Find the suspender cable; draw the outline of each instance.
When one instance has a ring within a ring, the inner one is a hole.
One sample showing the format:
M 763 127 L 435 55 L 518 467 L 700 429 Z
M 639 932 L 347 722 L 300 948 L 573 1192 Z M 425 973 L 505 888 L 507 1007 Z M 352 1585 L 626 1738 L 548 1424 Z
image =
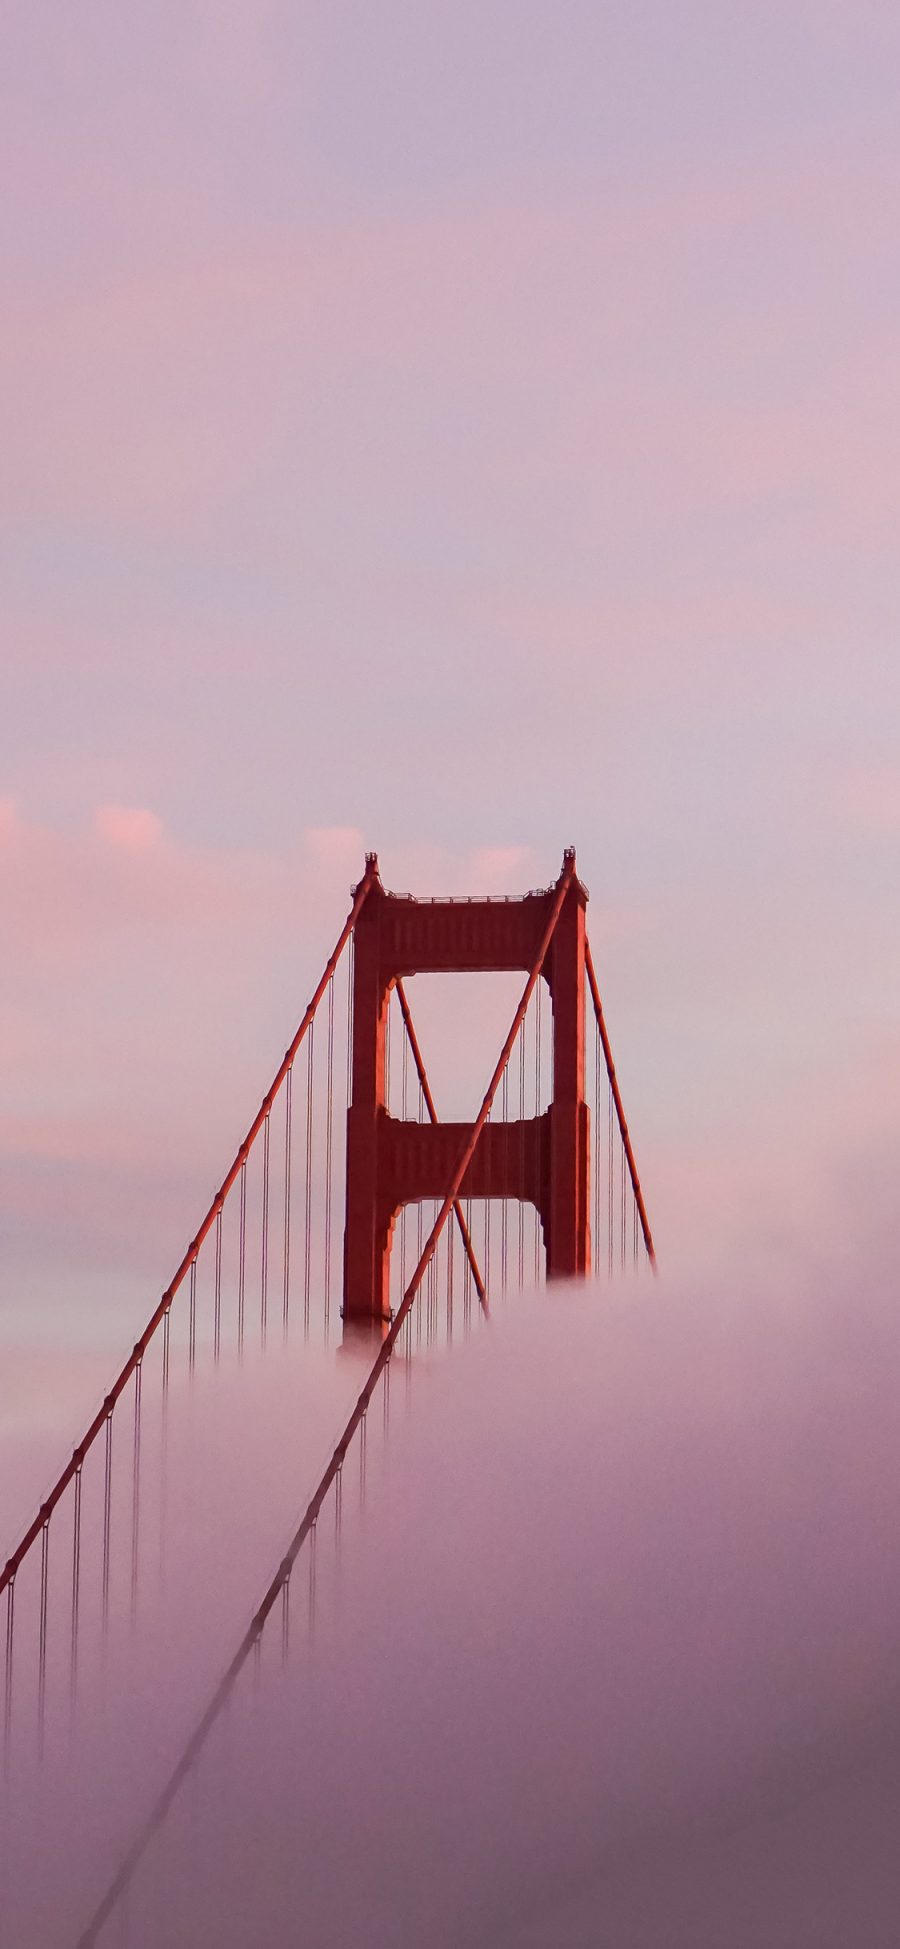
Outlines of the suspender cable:
M 424 1209 L 423 1202 L 421 1198 L 417 1203 L 417 1263 L 423 1251 L 424 1231 Z M 420 1078 L 417 1102 L 417 1122 L 424 1123 L 425 1099 L 424 1087 Z M 421 1306 L 416 1309 L 416 1340 L 417 1346 L 421 1344 L 423 1311 Z M 410 1338 L 412 1328 L 410 1323 Z
M 238 1278 L 238 1348 L 240 1353 L 243 1346 L 245 1299 L 246 1251 L 246 1184 L 247 1180 L 246 1165 L 246 1157 L 243 1157 L 240 1170 L 239 1205 L 239 1255 Z
M 486 1175 L 487 1180 L 484 1210 L 485 1214 L 485 1255 L 484 1262 L 486 1283 L 489 1293 L 491 1289 L 491 1224 L 492 1188 L 490 1162 L 488 1161 Z M 485 1126 L 486 1130 L 491 1121 L 491 1111 L 489 1110 Z M 488 1160 L 491 1158 L 488 1150 Z
M 425 1304 L 426 1344 L 430 1345 L 433 1338 L 434 1324 L 433 1320 L 434 1298 L 435 1260 L 433 1256 L 427 1267 L 425 1285 Z M 436 1201 L 431 1201 L 432 1221 L 437 1209 Z
M 49 1534 L 50 1520 L 48 1516 L 43 1523 L 41 1537 L 41 1570 L 39 1626 L 38 1703 L 38 1739 L 39 1755 L 43 1755 L 45 1716 L 47 1649 L 49 1554 Z
M 195 1363 L 196 1339 L 196 1274 L 197 1270 L 196 1257 L 191 1261 L 189 1292 L 189 1368 L 192 1373 Z
M 365 875 L 356 889 L 353 904 L 319 983 L 270 1089 L 195 1237 L 188 1248 L 172 1280 L 106 1397 L 114 1405 L 127 1384 L 136 1365 L 166 1314 L 196 1254 L 213 1224 L 216 1214 L 236 1179 L 262 1123 L 266 1111 L 282 1083 L 298 1047 L 308 1031 L 328 982 L 352 933 L 356 920 L 374 881 L 375 870 L 368 865 Z M 76 1472 L 76 1455 L 85 1456 L 103 1429 L 107 1411 L 104 1403 L 50 1491 L 44 1506 L 50 1515 Z M 39 1511 L 0 1573 L 0 1594 L 7 1586 L 41 1531 L 42 1518 Z
M 619 1128 L 647 1254 L 652 1266 L 656 1269 L 656 1257 L 630 1138 L 619 1089 L 589 942 L 585 940 L 585 967 L 594 1008 L 597 1027 L 601 1040 L 610 1088 L 615 1105 Z
M 535 997 L 535 1119 L 541 1115 L 542 1025 L 542 990 L 540 981 L 537 982 Z M 535 1206 L 534 1243 L 534 1275 L 536 1284 L 540 1277 L 540 1214 Z
M 164 1578 L 166 1563 L 169 1458 L 168 1443 L 169 1421 L 168 1370 L 169 1338 L 169 1316 L 167 1312 L 163 1325 L 163 1369 L 159 1439 L 158 1572 L 161 1585 Z
M 452 1340 L 454 1287 L 453 1270 L 453 1247 L 455 1234 L 449 1226 L 445 1232 L 446 1246 L 447 1280 L 446 1299 L 446 1328 L 448 1343 Z
M 71 1611 L 70 1688 L 70 1699 L 73 1709 L 76 1700 L 77 1682 L 78 1638 L 80 1600 L 81 1509 L 82 1497 L 82 1467 L 79 1463 L 74 1479 L 73 1537 Z
M 360 1424 L 357 1443 L 359 1458 L 359 1488 L 360 1506 L 364 1505 L 366 1484 L 367 1438 L 367 1415 L 364 1414 Z
M 305 1156 L 305 1226 L 304 1249 L 304 1331 L 309 1332 L 311 1283 L 312 1171 L 313 1118 L 314 1102 L 314 1038 L 315 1026 L 314 1021 L 310 1027 L 307 1043 L 306 1151 Z
M 594 1244 L 594 1264 L 599 1268 L 601 1225 L 600 1221 L 601 1207 L 601 1188 L 600 1184 L 602 1153 L 601 1128 L 602 1094 L 602 1080 L 601 1047 L 599 1037 L 595 1030 L 594 1042 L 595 1058 L 594 1097 Z
M 471 1266 L 471 1262 L 467 1256 L 466 1265 L 463 1304 L 464 1330 L 469 1331 L 471 1308 L 471 1288 L 474 1281 Z M 467 1231 L 471 1240 L 472 1212 L 472 1200 L 468 1197 L 465 1203 L 465 1215 Z
M 266 1112 L 263 1128 L 263 1158 L 262 1181 L 260 1286 L 260 1334 L 261 1346 L 265 1348 L 267 1323 L 268 1232 L 269 1188 L 270 1158 L 270 1113 Z
M 507 1199 L 509 1171 L 509 1147 L 510 1143 L 508 1109 L 508 1068 L 503 1073 L 501 1088 L 501 1112 L 504 1128 L 504 1173 L 503 1196 L 501 1208 L 501 1290 L 505 1293 L 507 1285 L 508 1215 Z
M 408 1029 L 402 1044 L 401 1077 L 401 1116 L 403 1121 L 407 1121 L 408 1111 L 408 1079 L 410 1043 Z M 400 1214 L 400 1264 L 401 1290 L 405 1290 L 407 1258 L 407 1205 L 404 1201 Z
M 310 1528 L 309 1541 L 308 1627 L 310 1638 L 313 1636 L 315 1619 L 316 1597 L 316 1521 L 314 1520 Z
M 324 1312 L 326 1337 L 329 1328 L 330 1314 L 332 1244 L 332 1165 L 333 1143 L 333 1083 L 334 1061 L 334 983 L 333 978 L 328 987 L 327 1020 L 326 1109 L 325 1216 Z
M 221 1332 L 221 1296 L 222 1274 L 222 1210 L 221 1205 L 216 1215 L 215 1228 L 214 1342 L 214 1358 L 217 1364 L 220 1356 Z
M 620 1196 L 621 1224 L 621 1266 L 624 1271 L 626 1260 L 626 1158 L 623 1144 L 620 1153 L 620 1181 L 621 1185 Z
M 131 1557 L 131 1619 L 134 1624 L 137 1608 L 139 1559 L 140 1472 L 141 1458 L 141 1408 L 142 1362 L 138 1362 L 134 1374 L 133 1478 L 132 1483 L 132 1534 Z
M 4 1700 L 4 1773 L 7 1772 L 10 1754 L 12 1719 L 12 1702 L 14 1633 L 15 1574 L 8 1580 L 7 1589 L 6 1646 Z
M 287 1338 L 289 1312 L 290 1249 L 292 1141 L 292 1094 L 293 1064 L 288 1068 L 285 1084 L 285 1126 L 283 1230 L 284 1250 L 283 1273 L 283 1309 L 282 1313 L 283 1333 Z
M 106 1435 L 105 1458 L 102 1574 L 102 1622 L 104 1637 L 108 1629 L 109 1607 L 112 1481 L 112 1456 L 113 1408 L 109 1407 L 106 1418 Z
M 518 1250 L 518 1283 L 520 1290 L 524 1284 L 525 1182 L 525 1067 L 526 1059 L 524 1022 L 520 1029 L 518 1039 L 519 1060 L 518 1067 L 518 1112 L 520 1131 L 519 1154 Z
M 281 1642 L 282 1664 L 286 1664 L 287 1660 L 289 1644 L 289 1612 L 290 1590 L 290 1577 L 286 1575 L 282 1588 L 282 1638 Z
M 607 1160 L 608 1182 L 608 1275 L 612 1277 L 614 1248 L 614 1117 L 611 1084 L 607 1076 Z
M 347 1078 L 346 1101 L 349 1110 L 352 1099 L 353 1028 L 354 965 L 355 961 L 355 941 L 352 934 L 349 943 L 347 966 L 347 1023 L 346 1027 L 347 1039 L 346 1055 L 347 1059 Z

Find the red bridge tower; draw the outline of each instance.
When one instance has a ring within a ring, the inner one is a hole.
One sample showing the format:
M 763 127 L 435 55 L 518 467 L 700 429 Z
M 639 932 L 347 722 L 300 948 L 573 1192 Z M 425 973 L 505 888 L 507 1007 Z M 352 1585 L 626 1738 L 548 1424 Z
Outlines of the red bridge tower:
M 565 882 L 565 893 L 542 971 L 552 1002 L 553 1074 L 552 1099 L 546 1112 L 529 1119 L 486 1123 L 460 1187 L 460 1198 L 523 1199 L 535 1205 L 541 1217 L 548 1276 L 585 1275 L 590 1271 L 589 1170 L 590 1148 L 589 1113 L 584 1091 L 586 890 L 576 875 L 574 849 L 568 849 L 555 887 L 520 897 L 424 900 L 386 893 L 378 876 L 377 855 L 367 855 L 367 869 L 375 878 L 357 919 L 354 937 L 352 1099 L 348 1114 L 344 1275 L 344 1322 L 383 1329 L 390 1318 L 389 1279 L 391 1241 L 397 1215 L 404 1203 L 444 1198 L 473 1125 L 460 1123 L 423 1123 L 394 1119 L 387 1110 L 385 1094 L 385 1043 L 390 991 L 397 980 L 416 973 L 533 969 L 555 898 Z

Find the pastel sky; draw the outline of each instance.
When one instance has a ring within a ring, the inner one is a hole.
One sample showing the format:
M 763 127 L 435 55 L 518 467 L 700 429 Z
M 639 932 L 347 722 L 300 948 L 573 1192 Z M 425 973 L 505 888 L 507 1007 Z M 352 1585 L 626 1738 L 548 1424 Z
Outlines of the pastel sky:
M 555 876 L 564 843 L 576 842 L 616 1053 L 662 1253 L 847 1250 L 856 1235 L 888 1239 L 899 1141 L 900 441 L 900 12 L 887 0 L 569 0 L 384 0 L 292 5 L 192 0 L 146 8 L 15 0 L 5 9 L 0 118 L 3 181 L 3 708 L 0 714 L 0 1206 L 7 1333 L 99 1333 L 109 1366 L 178 1256 L 273 1070 L 342 918 L 366 845 L 379 848 L 386 884 L 413 891 L 522 889 Z M 122 1317 L 96 1325 L 103 1280 L 138 1277 Z

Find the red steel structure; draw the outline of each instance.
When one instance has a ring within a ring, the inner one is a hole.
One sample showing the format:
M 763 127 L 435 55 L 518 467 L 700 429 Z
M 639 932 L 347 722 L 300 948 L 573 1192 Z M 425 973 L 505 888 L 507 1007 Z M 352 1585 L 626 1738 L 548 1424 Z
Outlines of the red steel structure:
M 547 1111 L 526 1120 L 490 1121 L 480 1132 L 459 1188 L 461 1198 L 522 1200 L 534 1205 L 540 1215 L 548 1276 L 585 1276 L 591 1269 L 589 1109 L 585 1096 L 586 889 L 577 877 L 574 849 L 567 849 L 556 885 L 521 897 L 424 900 L 385 892 L 374 853 L 366 857 L 370 893 L 358 915 L 354 937 L 352 1093 L 347 1122 L 346 1218 L 344 1256 L 344 1317 L 346 1326 L 385 1329 L 391 1318 L 389 1291 L 391 1243 L 398 1214 L 404 1203 L 443 1197 L 457 1158 L 472 1134 L 473 1124 L 407 1121 L 390 1116 L 386 1099 L 386 1038 L 391 991 L 407 977 L 417 973 L 532 970 L 552 911 L 557 910 L 547 952 L 539 972 L 549 988 L 553 1014 L 553 1091 Z
M 69 1562 L 59 1592 L 67 1600 L 71 1702 L 75 1700 L 82 1586 L 89 1580 L 83 1557 L 92 1533 L 102 1538 L 102 1629 L 108 1630 L 114 1424 L 131 1385 L 131 1617 L 138 1591 L 142 1389 L 151 1348 L 157 1347 L 161 1400 L 168 1398 L 172 1307 L 185 1288 L 188 1372 L 197 1359 L 200 1260 L 213 1309 L 210 1357 L 219 1361 L 223 1323 L 235 1322 L 240 1352 L 252 1278 L 264 1348 L 270 1275 L 279 1257 L 283 1337 L 301 1294 L 304 1337 L 319 1298 L 328 1345 L 335 1070 L 335 977 L 352 952 L 347 1019 L 348 1082 L 344 1257 L 344 1331 L 365 1330 L 375 1341 L 365 1383 L 276 1571 L 211 1702 L 79 1941 L 79 1949 L 93 1949 L 127 1891 L 149 1841 L 166 1817 L 277 1603 L 286 1619 L 290 1576 L 330 1494 L 339 1499 L 342 1468 L 380 1385 L 386 1396 L 389 1364 L 398 1351 L 411 1361 L 413 1308 L 421 1324 L 423 1287 L 435 1273 L 442 1234 L 450 1335 L 452 1266 L 448 1221 L 459 1230 L 467 1277 L 484 1308 L 491 1275 L 490 1251 L 479 1266 L 463 1205 L 468 1201 L 531 1204 L 538 1215 L 548 1276 L 585 1276 L 596 1253 L 603 1233 L 609 1273 L 643 1248 L 652 1267 L 655 1255 L 585 927 L 587 897 L 570 847 L 553 886 L 520 897 L 424 900 L 385 892 L 374 853 L 369 855 L 342 931 L 275 1077 L 181 1262 L 94 1416 L 0 1573 L 0 1594 L 7 1599 L 2 1764 L 10 1762 L 19 1585 L 37 1613 L 38 1734 L 43 1738 L 49 1648 L 54 1628 L 50 1594 L 50 1531 L 58 1538 L 64 1498 L 72 1515 L 71 1533 L 62 1538 Z M 527 979 L 474 1122 L 440 1122 L 403 983 L 413 973 L 520 970 Z M 388 1017 L 394 990 L 420 1096 L 419 1120 L 401 1117 L 389 1113 Z M 541 984 L 546 984 L 552 1007 L 552 1084 L 547 1108 L 536 1078 L 533 1116 L 524 1116 L 525 1037 L 532 1000 L 539 1053 Z M 408 1280 L 401 1248 L 399 1303 L 392 1311 L 389 1295 L 391 1243 L 398 1216 L 411 1203 L 419 1205 L 418 1257 Z M 293 1081 L 302 1054 L 299 1139 L 304 1192 L 292 1250 Z M 314 1033 L 317 1016 L 323 1023 L 324 1117 L 314 1115 Z M 519 1056 L 520 1116 L 506 1116 L 513 1051 Z M 313 1165 L 313 1136 L 324 1129 L 325 1171 L 318 1181 Z M 82 1490 L 95 1504 L 95 1527 L 82 1536 Z M 324 1193 L 324 1226 L 318 1226 L 312 1193 L 317 1182 Z M 425 1239 L 421 1206 L 431 1200 L 437 1209 Z M 586 1067 L 594 1078 L 593 1129 L 586 1091 Z M 251 1267 L 248 1229 L 254 1201 L 257 1207 Z M 589 1016 L 591 1062 L 585 1063 L 585 1014 Z M 523 1283 L 522 1233 L 519 1229 L 519 1284 Z M 506 1233 L 503 1229 L 502 1280 L 506 1275 Z

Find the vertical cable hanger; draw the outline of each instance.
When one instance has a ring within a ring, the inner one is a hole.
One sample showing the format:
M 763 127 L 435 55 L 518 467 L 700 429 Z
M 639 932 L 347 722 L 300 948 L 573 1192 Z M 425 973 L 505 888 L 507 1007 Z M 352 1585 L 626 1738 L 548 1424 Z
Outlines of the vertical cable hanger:
M 311 1274 L 312 1184 L 313 1173 L 312 1162 L 314 1096 L 314 1023 L 311 1023 L 307 1040 L 307 1084 L 306 1117 L 304 1273 L 304 1333 L 308 1337 L 310 1318 Z
M 466 1255 L 465 1279 L 463 1293 L 463 1315 L 464 1331 L 468 1332 L 471 1321 L 471 1294 L 474 1281 L 471 1259 Z M 467 1231 L 471 1239 L 472 1217 L 472 1199 L 467 1197 L 465 1205 L 465 1214 Z
M 165 1577 L 168 1503 L 168 1478 L 169 1466 L 168 1443 L 169 1399 L 168 1385 L 169 1365 L 169 1310 L 166 1311 L 163 1327 L 162 1380 L 161 1395 L 159 1470 L 158 1559 L 158 1574 L 161 1585 Z
M 401 1064 L 401 1110 L 402 1120 L 406 1122 L 408 1115 L 409 1047 L 409 1038 L 407 1034 L 403 1038 Z M 407 1262 L 407 1205 L 404 1201 L 400 1214 L 400 1275 L 401 1291 L 405 1291 Z
M 246 1253 L 247 1161 L 246 1154 L 241 1161 L 239 1195 L 239 1252 L 238 1275 L 238 1349 L 240 1354 L 243 1348 L 245 1297 Z
M 535 1119 L 541 1115 L 542 1027 L 542 983 L 540 977 L 536 984 L 534 998 L 535 1022 Z M 541 1233 L 540 1214 L 535 1206 L 534 1235 L 534 1275 L 536 1284 L 540 1278 L 540 1249 Z
M 525 1085 L 526 1061 L 525 1026 L 524 1021 L 519 1030 L 517 1042 L 518 1052 L 518 1107 L 519 1131 L 519 1181 L 518 1222 L 518 1285 L 520 1289 L 524 1286 L 525 1240 L 526 1145 L 525 1112 L 526 1089 Z
M 347 963 L 346 1055 L 346 1109 L 348 1120 L 352 1102 L 353 1088 L 354 979 L 355 959 L 355 936 L 351 933 L 348 950 Z
M 284 1248 L 283 1271 L 283 1297 L 282 1316 L 283 1338 L 287 1339 L 289 1316 L 290 1268 L 291 1186 L 292 1150 L 292 1095 L 293 1063 L 288 1069 L 285 1081 L 285 1129 L 284 1174 L 283 1241 Z
M 15 1577 L 13 1574 L 7 1586 L 6 1648 L 4 1696 L 4 1775 L 8 1770 L 11 1746 L 13 1681 L 14 1637 Z
M 608 1276 L 612 1277 L 614 1252 L 614 1110 L 611 1083 L 607 1075 L 607 1162 L 608 1184 Z
M 424 1231 L 424 1204 L 420 1198 L 417 1202 L 417 1261 L 421 1256 L 423 1247 Z M 425 1100 L 423 1084 L 420 1077 L 417 1105 L 417 1122 L 422 1123 L 425 1119 Z M 422 1331 L 422 1316 L 423 1310 L 421 1304 L 415 1308 L 416 1318 L 416 1337 L 417 1345 L 421 1345 Z
M 214 1360 L 217 1365 L 220 1357 L 221 1335 L 222 1252 L 222 1233 L 223 1213 L 221 1203 L 216 1215 L 215 1230 L 214 1308 Z
M 602 1072 L 600 1040 L 595 1026 L 594 1044 L 595 1054 L 594 1101 L 593 1109 L 594 1131 L 594 1249 L 594 1265 L 599 1268 L 601 1229 L 601 1184 L 602 1150 L 601 1122 L 602 1108 Z
M 626 1260 L 626 1162 L 625 1153 L 620 1134 L 619 1140 L 620 1148 L 620 1182 L 621 1186 L 620 1197 L 621 1223 L 621 1266 L 624 1271 Z
M 268 1239 L 270 1151 L 270 1112 L 267 1108 L 263 1128 L 263 1152 L 262 1175 L 260 1287 L 260 1346 L 265 1349 L 267 1325 Z
M 289 1615 L 290 1593 L 290 1572 L 288 1571 L 285 1576 L 282 1588 L 282 1626 L 281 1643 L 282 1665 L 287 1663 L 289 1647 Z
M 74 1477 L 73 1500 L 73 1528 L 71 1606 L 70 1675 L 70 1707 L 74 1711 L 77 1691 L 78 1643 L 80 1603 L 82 1496 L 82 1482 L 83 1464 L 79 1461 Z
M 487 1147 L 490 1140 L 492 1104 L 484 1128 L 483 1139 L 486 1147 L 486 1154 L 484 1218 L 485 1235 L 484 1280 L 489 1299 L 493 1292 L 491 1262 L 491 1213 L 493 1184 L 490 1163 L 491 1152 Z
M 507 1286 L 508 1224 L 508 1206 L 507 1199 L 509 1168 L 509 1147 L 510 1143 L 508 1109 L 508 1066 L 504 1069 L 501 1086 L 501 1113 L 504 1129 L 504 1172 L 503 1195 L 501 1209 L 501 1291 L 505 1294 Z
M 454 1228 L 449 1226 L 446 1233 L 447 1273 L 446 1308 L 446 1332 L 448 1344 L 452 1341 L 453 1329 L 454 1283 L 454 1247 L 456 1235 Z M 385 1368 L 385 1386 L 389 1367 Z
M 109 1613 L 111 1526 L 113 1433 L 113 1409 L 109 1408 L 106 1423 L 102 1568 L 102 1626 L 104 1639 L 108 1633 Z
M 589 941 L 585 940 L 585 969 L 594 1010 L 596 1030 L 601 1041 L 610 1095 L 610 1131 L 612 1127 L 613 1105 L 623 1155 L 622 1172 L 627 1172 L 647 1255 L 652 1268 L 656 1270 L 656 1256 L 617 1078 Z M 624 1261 L 624 1233 L 625 1221 L 623 1212 L 622 1224 Z M 612 1241 L 610 1247 L 610 1271 L 612 1264 Z M 610 1157 L 610 1177 L 614 1166 Z
M 136 1618 L 138 1593 L 140 1494 L 142 1361 L 138 1361 L 134 1371 L 134 1414 L 133 1437 L 132 1505 L 131 1576 L 131 1622 L 133 1627 Z
M 196 1297 L 197 1259 L 195 1254 L 191 1261 L 190 1270 L 189 1297 L 189 1369 L 192 1374 L 195 1364 L 196 1342 Z
M 39 1616 L 38 1708 L 38 1747 L 39 1757 L 43 1757 L 45 1724 L 49 1578 L 49 1546 L 50 1518 L 46 1516 L 42 1525 L 41 1540 L 40 1601 Z
M 332 1255 L 332 1180 L 333 1124 L 334 1042 L 334 977 L 328 985 L 327 1018 L 326 1111 L 325 1211 L 324 1313 L 326 1340 L 328 1335 L 330 1314 Z

